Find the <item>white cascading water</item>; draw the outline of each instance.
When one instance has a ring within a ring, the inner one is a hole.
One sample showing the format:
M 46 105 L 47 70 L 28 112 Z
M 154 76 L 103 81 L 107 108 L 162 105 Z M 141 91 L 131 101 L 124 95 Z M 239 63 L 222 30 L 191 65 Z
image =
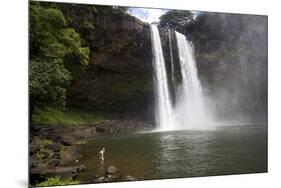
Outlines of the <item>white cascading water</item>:
M 172 105 L 168 86 L 168 83 L 166 70 L 162 47 L 159 33 L 158 29 L 156 25 L 151 25 L 151 36 L 153 55 L 153 64 L 155 73 L 156 87 L 156 120 L 157 126 L 161 130 L 169 130 L 173 129 L 173 128 Z
M 156 117 L 157 129 L 161 131 L 183 129 L 209 129 L 208 123 L 210 123 L 210 119 L 207 115 L 205 108 L 204 99 L 202 92 L 202 89 L 200 81 L 198 77 L 193 47 L 191 42 L 187 41 L 185 36 L 175 31 L 179 57 L 182 79 L 182 83 L 178 87 L 176 93 L 176 102 L 174 106 L 172 106 L 171 97 L 169 92 L 167 72 L 160 38 L 159 31 L 156 25 L 151 25 L 151 35 L 153 55 L 153 65 L 155 73 L 156 99 Z M 170 54 L 171 52 L 171 40 L 169 32 L 169 38 Z M 175 65 L 171 65 L 172 69 Z M 174 70 L 172 70 L 172 74 L 174 74 Z
M 179 57 L 182 77 L 182 85 L 179 89 L 177 96 L 177 103 L 174 110 L 175 118 L 177 121 L 175 124 L 176 128 L 193 129 L 202 129 L 207 128 L 206 120 L 208 119 L 205 109 L 204 102 L 204 98 L 202 93 L 202 89 L 200 81 L 198 77 L 196 63 L 194 57 L 194 52 L 192 43 L 186 40 L 186 37 L 182 34 L 176 32 L 176 37 Z
M 170 28 L 168 31 L 169 43 L 169 47 L 170 57 L 171 67 L 172 81 L 173 84 L 177 84 L 175 82 L 175 78 L 174 75 L 175 75 L 174 71 L 175 73 L 174 68 L 174 64 L 173 57 L 172 48 L 171 33 Z

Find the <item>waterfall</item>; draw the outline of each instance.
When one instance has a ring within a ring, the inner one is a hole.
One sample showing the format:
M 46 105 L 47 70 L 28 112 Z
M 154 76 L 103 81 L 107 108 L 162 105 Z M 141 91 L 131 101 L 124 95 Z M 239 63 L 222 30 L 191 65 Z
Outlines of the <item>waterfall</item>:
M 156 103 L 156 119 L 157 127 L 161 130 L 168 130 L 172 129 L 173 125 L 172 108 L 171 101 L 168 84 L 167 74 L 166 69 L 161 42 L 159 33 L 158 29 L 156 25 L 151 25 L 151 39 L 152 43 L 153 61 L 153 65 L 155 73 L 155 77 Z
M 153 58 L 153 64 L 155 75 L 155 90 L 156 108 L 155 112 L 157 127 L 158 130 L 194 129 L 203 129 L 207 128 L 209 122 L 210 122 L 205 109 L 204 98 L 202 93 L 202 89 L 200 81 L 198 77 L 196 63 L 194 57 L 194 52 L 192 43 L 186 40 L 185 36 L 175 31 L 176 37 L 178 52 L 181 76 L 182 76 L 182 83 L 177 86 L 175 106 L 172 106 L 171 97 L 168 85 L 168 78 L 166 68 L 159 32 L 156 25 L 151 25 L 151 35 Z M 172 56 L 172 48 L 170 32 L 169 33 L 169 44 L 171 60 L 171 79 L 174 79 L 175 74 Z M 172 80 L 174 85 L 176 83 Z
M 199 129 L 207 127 L 207 115 L 205 110 L 203 94 L 202 93 L 202 89 L 200 81 L 198 77 L 196 64 L 194 56 L 194 52 L 192 43 L 186 40 L 185 36 L 175 31 L 176 37 L 180 64 L 182 79 L 182 86 L 178 92 L 177 104 L 175 110 L 178 128 L 194 128 Z

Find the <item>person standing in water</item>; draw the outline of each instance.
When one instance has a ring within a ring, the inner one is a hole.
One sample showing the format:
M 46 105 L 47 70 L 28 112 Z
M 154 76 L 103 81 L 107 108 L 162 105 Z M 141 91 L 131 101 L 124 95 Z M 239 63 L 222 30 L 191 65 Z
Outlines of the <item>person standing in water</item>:
M 104 161 L 104 158 L 105 148 L 102 148 L 99 153 L 99 159 L 100 161 Z

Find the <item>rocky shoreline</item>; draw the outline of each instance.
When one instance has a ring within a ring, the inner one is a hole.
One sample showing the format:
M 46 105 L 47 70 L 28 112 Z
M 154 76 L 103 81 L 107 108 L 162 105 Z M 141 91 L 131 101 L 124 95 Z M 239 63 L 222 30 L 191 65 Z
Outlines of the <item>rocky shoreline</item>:
M 30 160 L 30 184 L 35 185 L 46 180 L 51 177 L 59 177 L 63 179 L 69 178 L 76 179 L 78 174 L 82 171 L 88 170 L 86 166 L 82 164 L 75 166 L 70 166 L 68 165 L 77 163 L 82 156 L 81 153 L 80 145 L 85 143 L 89 140 L 91 140 L 101 136 L 125 134 L 129 134 L 140 131 L 147 131 L 153 129 L 153 125 L 148 123 L 136 120 L 106 120 L 105 122 L 89 125 L 79 125 L 75 126 L 57 125 L 32 125 L 30 129 L 30 147 L 29 152 Z M 106 167 L 104 176 L 96 177 L 89 182 L 80 182 L 83 183 L 96 183 L 116 181 L 129 181 L 136 180 L 135 178 L 129 175 L 122 177 L 118 175 L 119 173 L 118 168 L 112 165 L 119 165 L 117 164 L 113 164 L 108 167 Z

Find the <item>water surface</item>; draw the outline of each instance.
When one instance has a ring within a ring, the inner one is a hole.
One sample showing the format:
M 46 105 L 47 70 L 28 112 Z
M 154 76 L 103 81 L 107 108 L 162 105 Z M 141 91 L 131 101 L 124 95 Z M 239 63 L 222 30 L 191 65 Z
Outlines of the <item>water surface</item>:
M 102 176 L 104 173 L 104 168 L 110 165 L 114 165 L 119 168 L 122 175 L 130 175 L 139 179 L 151 179 L 172 178 L 202 176 L 234 174 L 246 173 L 267 172 L 267 130 L 266 126 L 235 126 L 231 127 L 222 127 L 212 131 L 195 131 L 188 130 L 184 131 L 162 132 L 157 132 L 117 136 L 103 137 L 93 140 L 82 146 L 82 153 L 83 157 L 80 162 L 86 165 L 87 171 L 81 173 L 79 178 L 89 181 L 96 175 Z M 102 146 L 106 148 L 105 159 L 105 163 L 99 163 L 97 155 Z

